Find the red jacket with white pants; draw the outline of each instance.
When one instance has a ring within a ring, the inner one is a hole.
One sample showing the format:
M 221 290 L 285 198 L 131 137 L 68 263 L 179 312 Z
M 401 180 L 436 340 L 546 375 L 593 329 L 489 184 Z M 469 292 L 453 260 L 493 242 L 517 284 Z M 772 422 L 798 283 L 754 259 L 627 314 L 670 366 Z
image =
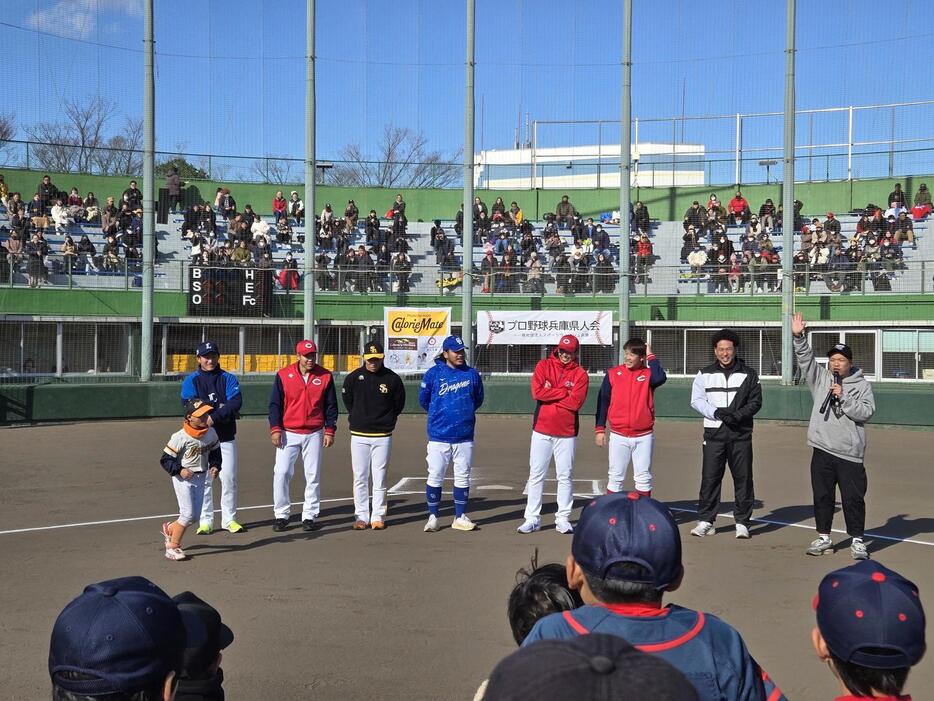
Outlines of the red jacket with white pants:
M 536 406 L 533 418 L 533 430 L 546 435 L 557 437 L 573 437 L 579 434 L 579 418 L 578 413 L 585 400 L 589 387 L 589 378 L 587 372 L 574 359 L 566 364 L 562 364 L 554 351 L 551 356 L 540 361 L 536 366 L 532 378 L 531 393 L 536 402 Z
M 603 432 L 608 426 L 611 432 L 627 437 L 638 437 L 652 433 L 655 419 L 654 408 L 654 390 L 666 381 L 667 376 L 653 353 L 646 357 L 646 364 L 630 370 L 624 363 L 607 370 L 597 401 L 596 422 L 596 433 Z
M 335 435 L 338 415 L 336 392 L 332 375 L 328 370 L 317 364 L 309 371 L 307 378 L 303 378 L 297 363 L 293 363 L 276 374 L 269 402 L 269 423 L 271 433 L 284 430 L 292 433 L 305 434 L 313 433 L 323 428 L 325 435 Z

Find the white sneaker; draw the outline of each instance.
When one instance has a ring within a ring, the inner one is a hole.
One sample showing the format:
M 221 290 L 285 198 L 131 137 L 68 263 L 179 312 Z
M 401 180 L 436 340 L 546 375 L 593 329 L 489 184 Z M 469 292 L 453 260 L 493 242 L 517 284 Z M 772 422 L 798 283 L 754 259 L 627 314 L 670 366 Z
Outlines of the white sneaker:
M 737 539 L 750 539 L 750 533 L 748 528 L 745 524 L 737 523 L 735 527 L 736 532 L 735 537 Z
M 424 527 L 424 532 L 436 532 L 440 530 L 440 525 L 437 516 L 433 515 L 430 515 L 427 522 Z
M 573 526 L 569 521 L 565 520 L 556 520 L 555 527 L 558 532 L 564 534 L 573 534 Z
M 866 545 L 862 539 L 854 538 L 853 537 L 850 550 L 853 560 L 862 560 L 869 559 L 869 554 Z
M 704 521 L 699 521 L 696 527 L 690 531 L 692 536 L 703 537 L 715 534 L 715 529 L 712 523 Z
M 829 537 L 821 535 L 811 543 L 806 552 L 808 555 L 819 556 L 825 552 L 833 549 L 833 545 L 832 541 Z
M 177 561 L 187 560 L 187 556 L 181 548 L 171 548 L 167 547 L 165 550 L 165 557 L 170 560 Z
M 472 531 L 477 527 L 475 523 L 465 514 L 453 520 L 452 527 L 454 530 L 465 531 Z
M 530 534 L 540 530 L 540 524 L 538 520 L 534 519 L 527 519 L 517 528 L 517 532 L 523 534 Z

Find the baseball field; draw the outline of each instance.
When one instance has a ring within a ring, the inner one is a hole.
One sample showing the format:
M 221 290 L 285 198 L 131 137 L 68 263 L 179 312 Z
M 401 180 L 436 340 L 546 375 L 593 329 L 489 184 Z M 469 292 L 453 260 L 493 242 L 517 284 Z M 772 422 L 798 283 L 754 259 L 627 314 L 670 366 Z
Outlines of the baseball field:
M 505 602 L 518 570 L 538 548 L 540 562 L 564 561 L 572 539 L 555 532 L 547 513 L 540 533 L 517 535 L 525 500 L 522 493 L 528 470 L 529 418 L 482 415 L 478 421 L 470 512 L 480 529 L 466 533 L 451 530 L 450 481 L 446 488 L 441 532 L 423 534 L 425 457 L 424 416 L 403 416 L 396 431 L 390 468 L 390 507 L 386 531 L 352 531 L 351 471 L 346 418 L 323 461 L 321 529 L 307 534 L 298 526 L 295 506 L 289 531 L 273 533 L 271 501 L 273 453 L 264 419 L 240 421 L 240 519 L 250 530 L 242 534 L 186 535 L 184 546 L 191 559 L 180 563 L 164 560 L 160 523 L 176 509 L 174 493 L 157 460 L 167 437 L 179 427 L 176 420 L 121 421 L 5 429 L 2 433 L 0 540 L 3 556 L 0 592 L 0 688 L 4 699 L 48 699 L 50 687 L 47 669 L 49 633 L 58 611 L 90 582 L 136 573 L 152 579 L 171 595 L 189 589 L 216 606 L 237 637 L 223 661 L 228 699 L 469 699 L 498 660 L 515 649 L 505 617 Z M 731 517 L 719 518 L 717 535 L 703 539 L 689 536 L 700 477 L 701 427 L 698 422 L 659 422 L 655 447 L 655 496 L 669 504 L 681 524 L 686 572 L 682 588 L 665 599 L 719 615 L 741 632 L 754 656 L 791 699 L 827 699 L 839 695 L 835 680 L 811 650 L 812 599 L 823 574 L 851 563 L 846 534 L 836 534 L 842 549 L 817 559 L 803 554 L 813 535 L 805 426 L 758 423 L 754 435 L 757 519 L 750 541 L 735 541 Z M 916 582 L 930 614 L 934 607 L 934 481 L 931 476 L 933 433 L 872 426 L 868 428 L 867 538 L 872 556 Z M 593 444 L 590 419 L 583 420 L 575 471 L 577 507 L 606 484 L 606 453 Z M 934 686 L 934 656 L 913 670 L 907 689 L 920 699 Z M 731 482 L 727 475 L 720 514 L 730 514 Z M 304 481 L 298 470 L 292 485 L 292 501 L 300 502 Z M 844 528 L 839 511 L 834 528 Z

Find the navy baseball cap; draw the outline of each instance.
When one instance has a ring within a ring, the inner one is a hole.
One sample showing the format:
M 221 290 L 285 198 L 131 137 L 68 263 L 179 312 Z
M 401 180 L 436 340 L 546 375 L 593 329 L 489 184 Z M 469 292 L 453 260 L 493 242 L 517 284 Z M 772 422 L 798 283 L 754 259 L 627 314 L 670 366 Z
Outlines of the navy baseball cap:
M 829 358 L 837 354 L 842 355 L 850 361 L 853 359 L 853 354 L 851 349 L 848 345 L 841 343 L 837 343 L 830 348 L 827 353 L 827 357 Z
M 602 495 L 584 508 L 574 531 L 571 552 L 578 565 L 588 574 L 604 579 L 621 579 L 652 584 L 658 590 L 664 590 L 677 581 L 683 572 L 681 536 L 671 513 L 662 503 L 634 492 Z M 647 570 L 645 578 L 636 578 L 618 571 L 617 565 L 638 564 Z
M 230 628 L 224 624 L 218 611 L 191 592 L 187 591 L 172 598 L 183 618 L 187 633 L 187 641 L 182 660 L 181 676 L 192 678 L 202 676 L 216 660 L 219 653 L 233 642 L 234 635 Z
M 465 345 L 461 337 L 450 335 L 443 342 L 442 351 L 461 351 L 465 349 Z
M 925 617 L 917 586 L 897 573 L 872 560 L 866 560 L 830 573 L 821 581 L 814 603 L 818 627 L 828 647 L 835 656 L 847 662 L 874 669 L 894 669 L 911 667 L 920 661 L 925 651 Z
M 180 670 L 187 634 L 182 615 L 171 598 L 151 581 L 139 576 L 133 576 L 105 581 L 87 586 L 82 594 L 68 604 L 57 618 L 52 631 L 49 655 L 49 671 L 53 684 L 65 690 L 84 695 L 96 695 L 134 692 L 149 688 L 164 680 L 168 672 Z M 75 672 L 86 678 L 74 679 L 62 672 Z
M 698 697 L 695 688 L 682 672 L 660 656 L 639 651 L 620 636 L 595 633 L 566 640 L 544 640 L 518 650 L 502 660 L 493 670 L 482 698 L 486 701 L 538 701 L 543 698 L 552 701 L 578 701 L 582 699 L 652 699 L 656 701 L 695 701 Z
M 211 353 L 219 354 L 219 352 L 217 344 L 211 341 L 207 341 L 200 344 L 197 349 L 196 354 L 198 356 L 205 356 Z

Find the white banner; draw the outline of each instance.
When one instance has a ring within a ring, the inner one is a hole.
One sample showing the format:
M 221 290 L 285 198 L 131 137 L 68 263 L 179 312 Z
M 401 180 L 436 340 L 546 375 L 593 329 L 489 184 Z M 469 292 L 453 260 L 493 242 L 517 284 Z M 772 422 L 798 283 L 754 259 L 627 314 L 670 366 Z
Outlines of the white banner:
M 613 319 L 611 311 L 583 311 L 483 311 L 478 313 L 477 322 L 478 345 L 498 345 L 502 344 L 521 345 L 555 345 L 564 334 L 575 335 L 581 344 L 594 345 L 613 345 Z
M 440 351 L 444 340 L 450 333 L 451 308 L 406 308 L 384 307 L 385 356 L 384 365 L 398 373 L 423 373 L 431 367 Z

